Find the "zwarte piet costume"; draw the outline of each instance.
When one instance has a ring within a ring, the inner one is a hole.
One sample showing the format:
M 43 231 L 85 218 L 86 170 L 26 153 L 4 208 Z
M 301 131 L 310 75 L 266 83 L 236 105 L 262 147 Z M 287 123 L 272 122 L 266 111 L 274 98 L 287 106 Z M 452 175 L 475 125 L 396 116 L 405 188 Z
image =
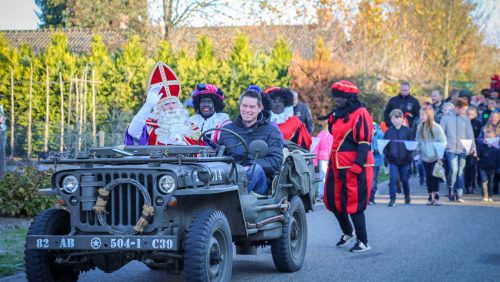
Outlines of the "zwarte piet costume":
M 284 140 L 288 140 L 295 143 L 299 146 L 308 150 L 312 143 L 312 138 L 306 126 L 295 114 L 293 108 L 293 94 L 290 89 L 275 87 L 273 87 L 268 89 L 263 93 L 270 96 L 272 102 L 280 97 L 284 103 L 284 110 L 280 113 L 271 112 L 271 121 L 277 124 Z
M 353 222 L 358 240 L 357 246 L 360 241 L 367 247 L 367 238 L 363 211 L 366 209 L 369 199 L 373 178 L 374 157 L 371 147 L 373 132 L 373 123 L 372 118 L 363 104 L 359 102 L 358 97 L 359 89 L 352 83 L 344 80 L 335 83 L 331 86 L 333 98 L 346 98 L 345 106 L 341 107 L 337 106 L 329 117 L 329 129 L 333 137 L 333 141 L 324 189 L 324 201 L 326 208 L 335 213 L 344 234 L 340 241 L 354 237 L 351 223 L 349 221 L 349 215 Z

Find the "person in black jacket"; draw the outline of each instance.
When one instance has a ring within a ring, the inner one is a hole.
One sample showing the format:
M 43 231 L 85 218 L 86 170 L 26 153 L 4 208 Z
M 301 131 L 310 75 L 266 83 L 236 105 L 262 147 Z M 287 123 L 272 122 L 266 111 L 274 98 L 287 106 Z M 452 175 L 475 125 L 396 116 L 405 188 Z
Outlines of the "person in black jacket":
M 388 128 L 393 125 L 391 121 L 390 113 L 395 109 L 399 109 L 403 114 L 404 120 L 408 122 L 405 125 L 412 129 L 414 120 L 419 115 L 420 107 L 419 101 L 410 94 L 410 84 L 406 81 L 402 81 L 400 85 L 400 91 L 398 95 L 390 99 L 384 111 L 384 120 Z
M 314 130 L 314 123 L 310 109 L 306 104 L 299 102 L 298 96 L 297 92 L 292 90 L 293 98 L 293 106 L 294 114 L 305 124 L 307 129 L 310 134 L 312 134 Z
M 466 158 L 466 164 L 464 172 L 465 190 L 465 194 L 475 193 L 478 176 L 477 171 L 477 161 L 475 155 L 468 155 Z M 477 140 L 479 137 L 482 125 L 481 120 L 480 122 L 478 118 L 478 113 L 476 108 L 471 105 L 467 111 L 467 114 L 470 120 L 474 134 L 474 138 Z
M 488 140 L 493 140 L 496 136 L 495 132 L 488 129 L 486 129 L 484 133 L 485 139 L 480 139 L 477 145 L 477 152 L 479 160 L 478 163 L 479 171 L 483 193 L 483 201 L 493 201 L 491 197 L 494 184 L 495 174 L 500 172 L 500 150 L 492 144 L 490 142 L 494 143 L 495 141 L 488 142 Z
M 233 157 L 237 163 L 245 167 L 248 175 L 252 177 L 248 185 L 248 193 L 253 192 L 262 195 L 267 193 L 269 184 L 267 179 L 273 177 L 275 173 L 280 170 L 283 159 L 283 142 L 279 130 L 274 126 L 270 124 L 268 113 L 263 111 L 262 96 L 254 90 L 246 90 L 240 97 L 240 113 L 232 123 L 228 124 L 223 127 L 237 133 L 249 144 L 255 140 L 263 140 L 268 144 L 269 150 L 266 156 L 256 160 L 249 154 L 245 160 L 245 151 L 242 145 L 238 145 L 241 141 L 234 135 L 225 131 L 221 131 L 220 137 L 217 143 L 226 147 L 225 155 Z M 252 176 L 252 165 L 256 163 L 255 170 Z
M 401 180 L 405 197 L 405 203 L 407 204 L 411 203 L 409 187 L 409 171 L 412 160 L 412 152 L 406 149 L 404 142 L 413 140 L 412 131 L 410 128 L 402 125 L 403 121 L 403 115 L 402 111 L 398 109 L 394 109 L 390 114 L 391 120 L 393 126 L 388 129 L 384 135 L 384 139 L 391 140 L 388 145 L 383 150 L 385 158 L 384 163 L 389 165 L 390 173 L 390 180 L 389 184 L 390 192 L 390 199 L 389 206 L 391 207 L 395 206 L 396 194 L 396 183 L 399 175 L 400 180 Z

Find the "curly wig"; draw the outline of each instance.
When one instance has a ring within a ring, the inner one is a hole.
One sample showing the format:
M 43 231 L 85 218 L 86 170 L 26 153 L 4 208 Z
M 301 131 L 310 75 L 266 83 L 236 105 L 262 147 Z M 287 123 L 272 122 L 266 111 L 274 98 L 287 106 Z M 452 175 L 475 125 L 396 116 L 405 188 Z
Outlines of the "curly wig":
M 278 97 L 281 97 L 284 101 L 284 106 L 287 107 L 293 106 L 293 94 L 291 90 L 287 88 L 280 88 L 276 90 L 270 92 L 269 95 L 272 101 Z

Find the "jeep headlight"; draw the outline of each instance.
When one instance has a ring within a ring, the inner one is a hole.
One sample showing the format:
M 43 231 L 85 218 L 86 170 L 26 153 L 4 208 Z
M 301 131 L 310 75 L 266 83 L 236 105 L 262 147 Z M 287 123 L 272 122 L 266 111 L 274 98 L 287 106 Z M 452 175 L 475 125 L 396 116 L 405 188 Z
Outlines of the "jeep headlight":
M 68 193 L 73 193 L 77 190 L 79 185 L 78 180 L 75 176 L 71 175 L 67 176 L 63 179 L 63 185 L 62 183 L 63 189 L 64 191 Z
M 167 194 L 172 193 L 176 186 L 175 179 L 170 175 L 164 175 L 159 179 L 158 186 L 161 193 Z

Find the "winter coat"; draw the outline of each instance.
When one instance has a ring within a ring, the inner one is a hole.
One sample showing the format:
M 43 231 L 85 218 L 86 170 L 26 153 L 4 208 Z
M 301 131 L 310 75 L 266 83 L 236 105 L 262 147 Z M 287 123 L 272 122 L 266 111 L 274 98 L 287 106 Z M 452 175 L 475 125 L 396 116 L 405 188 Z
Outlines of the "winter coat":
M 415 118 L 419 116 L 420 106 L 419 101 L 411 95 L 404 96 L 398 95 L 391 98 L 385 108 L 384 113 L 384 120 L 389 128 L 392 126 L 390 115 L 389 117 L 391 111 L 395 109 L 400 109 L 403 113 L 405 117 L 408 121 L 408 128 L 412 128 Z
M 467 152 L 460 139 L 467 139 L 472 140 L 472 146 L 471 148 L 475 150 L 474 134 L 470 120 L 467 115 L 461 116 L 457 115 L 455 111 L 450 111 L 449 113 L 442 117 L 440 124 L 447 138 L 447 144 L 446 151 L 449 152 L 459 154 L 471 153 Z
M 482 126 L 482 124 L 480 120 L 476 118 L 477 119 L 470 120 L 474 135 L 475 138 L 477 139 L 480 135 L 481 130 Z
M 442 117 L 444 114 L 443 108 L 444 102 L 440 102 L 442 103 L 438 106 L 434 104 L 432 106 L 434 113 L 434 118 L 435 122 L 440 123 L 440 121 Z
M 436 142 L 446 144 L 446 137 L 442 128 L 438 123 L 434 122 L 432 130 L 432 136 L 428 130 L 423 132 L 423 138 L 420 132 L 423 130 L 423 124 L 419 124 L 417 130 L 416 136 L 416 140 L 419 142 L 418 147 L 422 160 L 428 163 L 430 163 L 438 160 L 440 157 L 437 153 L 433 143 Z
M 233 123 L 228 124 L 223 127 L 232 131 L 240 135 L 246 142 L 249 146 L 253 140 L 262 140 L 266 142 L 269 148 L 268 153 L 265 157 L 261 158 L 259 157 L 256 161 L 264 170 L 267 176 L 272 177 L 274 173 L 280 170 L 283 160 L 283 142 L 280 131 L 274 126 L 270 124 L 269 117 L 263 113 L 259 113 L 256 123 L 250 127 L 245 127 L 242 122 L 241 115 L 237 116 Z M 225 155 L 233 157 L 236 161 L 238 163 L 244 166 L 252 165 L 255 160 L 252 156 L 248 154 L 247 159 L 243 162 L 244 154 L 244 149 L 243 145 L 234 146 L 241 142 L 235 135 L 222 130 L 217 144 L 226 146 Z
M 413 159 L 411 151 L 407 150 L 404 144 L 403 140 L 413 141 L 412 130 L 405 126 L 401 126 L 401 128 L 397 129 L 394 127 L 389 128 L 385 134 L 384 139 L 391 140 L 384 149 L 384 155 L 388 162 L 392 164 L 401 165 L 410 165 Z
M 313 151 L 316 155 L 315 159 L 314 160 L 314 165 L 318 167 L 319 160 L 328 160 L 330 155 L 331 150 L 333 141 L 333 136 L 326 130 L 322 130 L 317 136 L 318 139 L 319 137 L 319 142 L 316 146 Z
M 309 108 L 306 104 L 300 102 L 295 106 L 293 107 L 294 113 L 306 126 L 309 133 L 312 134 L 314 130 L 314 123 L 311 112 Z
M 497 148 L 488 144 L 483 140 L 479 140 L 477 146 L 477 152 L 479 160 L 478 163 L 479 168 L 486 169 L 495 169 L 500 172 L 500 149 Z

